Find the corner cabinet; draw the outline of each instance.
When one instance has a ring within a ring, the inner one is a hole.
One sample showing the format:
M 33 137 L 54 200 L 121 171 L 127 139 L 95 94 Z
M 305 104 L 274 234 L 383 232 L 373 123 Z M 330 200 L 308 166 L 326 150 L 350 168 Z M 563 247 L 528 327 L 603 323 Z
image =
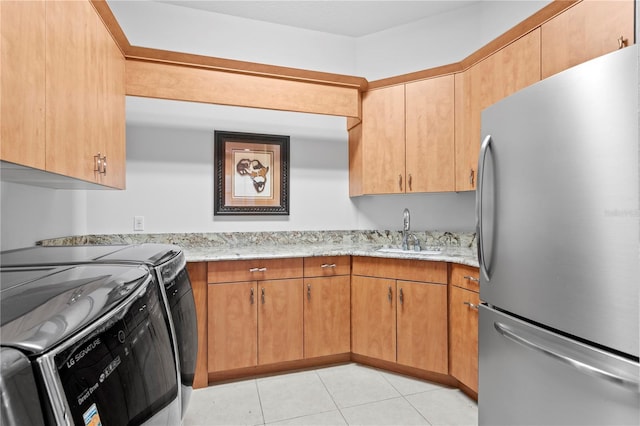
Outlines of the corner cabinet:
M 447 263 L 437 262 L 357 257 L 353 259 L 352 282 L 352 350 L 354 354 L 398 364 L 403 366 L 444 375 L 448 374 L 447 301 Z
M 114 188 L 125 188 L 125 58 L 89 1 L 35 1 L 31 2 L 1 2 L 2 36 L 2 61 L 16 65 L 10 71 L 2 74 L 2 143 L 1 160 Z
M 350 130 L 349 138 L 350 150 L 350 195 L 385 194 L 453 191 L 454 184 L 454 75 L 450 75 L 371 90 L 362 95 L 362 123 Z
M 463 72 L 456 74 L 456 132 L 455 147 L 456 165 L 455 191 L 476 190 L 478 154 L 481 142 L 481 113 L 483 109 L 512 94 L 540 80 L 540 29 L 537 28 L 524 36 Z
M 618 0 L 616 1 L 583 1 L 575 5 L 541 26 L 542 32 L 542 79 L 586 61 L 632 44 L 634 44 L 634 0 Z
M 463 385 L 477 394 L 478 390 L 478 306 L 480 302 L 479 297 L 479 272 L 478 268 L 455 264 L 450 264 L 450 271 L 449 322 L 450 362 L 450 374 Z

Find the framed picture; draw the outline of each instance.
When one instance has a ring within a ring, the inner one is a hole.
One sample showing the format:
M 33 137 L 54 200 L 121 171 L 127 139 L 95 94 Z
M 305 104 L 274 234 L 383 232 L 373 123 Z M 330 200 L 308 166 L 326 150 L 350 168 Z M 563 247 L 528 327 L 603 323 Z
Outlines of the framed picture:
M 289 136 L 268 135 L 222 131 L 215 131 L 214 136 L 215 174 L 214 215 L 289 215 Z

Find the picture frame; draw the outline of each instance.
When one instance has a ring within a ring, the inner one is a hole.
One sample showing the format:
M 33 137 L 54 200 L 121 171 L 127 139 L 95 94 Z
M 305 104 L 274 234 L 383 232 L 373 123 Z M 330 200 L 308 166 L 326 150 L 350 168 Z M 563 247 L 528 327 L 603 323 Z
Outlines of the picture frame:
M 214 191 L 214 215 L 289 215 L 289 136 L 247 133 L 227 131 L 214 131 L 214 138 L 215 180 Z

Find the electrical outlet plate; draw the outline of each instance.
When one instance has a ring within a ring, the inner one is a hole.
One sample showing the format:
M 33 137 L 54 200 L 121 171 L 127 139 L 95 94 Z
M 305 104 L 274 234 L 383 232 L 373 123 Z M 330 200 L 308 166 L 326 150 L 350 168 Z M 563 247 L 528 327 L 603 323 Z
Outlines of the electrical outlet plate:
M 143 231 L 144 229 L 144 216 L 134 216 L 134 231 Z

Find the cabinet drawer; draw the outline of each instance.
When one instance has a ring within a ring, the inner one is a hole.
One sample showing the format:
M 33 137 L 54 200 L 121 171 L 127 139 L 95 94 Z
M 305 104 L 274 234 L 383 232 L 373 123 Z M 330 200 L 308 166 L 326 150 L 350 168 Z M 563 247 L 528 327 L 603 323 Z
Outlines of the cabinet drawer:
M 327 276 L 350 275 L 350 256 L 322 256 L 320 257 L 310 257 L 304 258 L 304 277 L 322 277 Z
M 352 274 L 356 275 L 388 278 L 412 281 L 428 282 L 446 284 L 447 282 L 447 263 L 430 261 L 368 257 L 354 257 L 352 264 Z
M 450 283 L 455 286 L 467 289 L 472 291 L 479 292 L 479 268 L 470 266 L 452 263 L 450 267 Z
M 208 283 L 236 282 L 242 281 L 268 280 L 290 278 L 301 278 L 303 275 L 303 258 L 298 258 L 288 259 L 264 259 L 246 260 L 218 261 L 208 262 Z

